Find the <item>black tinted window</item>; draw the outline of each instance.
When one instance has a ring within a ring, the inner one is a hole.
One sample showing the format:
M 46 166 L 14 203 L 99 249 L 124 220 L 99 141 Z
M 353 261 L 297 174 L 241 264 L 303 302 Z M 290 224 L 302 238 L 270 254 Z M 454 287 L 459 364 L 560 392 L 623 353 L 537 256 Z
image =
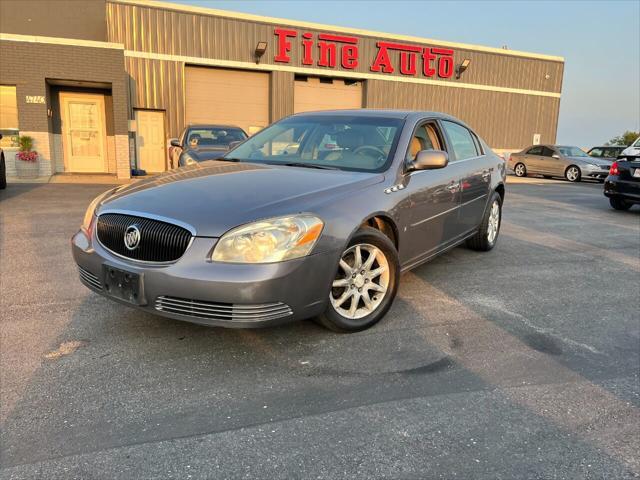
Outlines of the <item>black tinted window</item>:
M 551 148 L 547 147 L 544 147 L 543 146 L 541 155 L 548 157 L 552 157 L 555 152 Z
M 526 153 L 532 155 L 541 155 L 542 153 L 542 147 L 540 146 L 536 146 L 534 147 L 529 149 Z
M 453 122 L 443 121 L 443 125 L 450 140 L 457 160 L 461 160 L 478 156 L 478 152 L 474 140 L 470 131 L 466 128 Z

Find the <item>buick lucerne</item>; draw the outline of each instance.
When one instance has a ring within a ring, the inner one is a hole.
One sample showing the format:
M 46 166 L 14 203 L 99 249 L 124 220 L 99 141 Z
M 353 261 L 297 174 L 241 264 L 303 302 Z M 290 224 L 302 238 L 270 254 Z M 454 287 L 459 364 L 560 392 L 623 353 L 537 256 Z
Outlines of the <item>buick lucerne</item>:
M 280 120 L 229 151 L 222 159 L 198 163 L 107 191 L 92 201 L 86 212 L 82 227 L 72 238 L 72 249 L 83 285 L 115 301 L 175 319 L 216 326 L 253 327 L 312 317 L 334 331 L 351 332 L 371 327 L 387 313 L 396 295 L 400 274 L 462 243 L 475 250 L 489 251 L 498 239 L 505 188 L 505 164 L 470 127 L 450 116 L 431 112 L 367 110 L 342 110 L 299 114 Z

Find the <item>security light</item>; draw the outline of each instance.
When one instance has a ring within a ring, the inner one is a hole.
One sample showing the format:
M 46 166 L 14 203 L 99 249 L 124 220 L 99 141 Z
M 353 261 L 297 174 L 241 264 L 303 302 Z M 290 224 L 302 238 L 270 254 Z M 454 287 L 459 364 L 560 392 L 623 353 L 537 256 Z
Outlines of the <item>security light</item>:
M 266 51 L 267 47 L 267 42 L 263 41 L 259 41 L 256 46 L 255 53 L 256 65 L 260 62 L 261 57 L 263 56 Z
M 464 59 L 456 68 L 456 79 L 460 79 L 460 78 L 462 74 L 468 67 L 470 63 L 470 59 Z

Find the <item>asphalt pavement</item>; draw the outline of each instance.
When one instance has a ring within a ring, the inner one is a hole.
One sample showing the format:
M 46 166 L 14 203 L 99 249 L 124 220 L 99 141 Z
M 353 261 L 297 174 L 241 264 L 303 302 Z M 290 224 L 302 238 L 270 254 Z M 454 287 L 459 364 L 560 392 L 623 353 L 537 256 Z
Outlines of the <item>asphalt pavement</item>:
M 107 185 L 19 184 L 0 192 L 0 470 L 1 479 L 341 478 L 579 479 L 638 478 L 640 470 L 640 207 L 623 212 L 611 210 L 599 184 L 509 177 L 501 234 L 496 249 L 486 254 L 458 248 L 403 276 L 396 302 L 384 320 L 369 331 L 348 335 L 332 333 L 309 321 L 260 330 L 235 330 L 203 327 L 146 314 L 109 301 L 81 286 L 70 252 L 70 238 L 78 226 L 89 201 Z

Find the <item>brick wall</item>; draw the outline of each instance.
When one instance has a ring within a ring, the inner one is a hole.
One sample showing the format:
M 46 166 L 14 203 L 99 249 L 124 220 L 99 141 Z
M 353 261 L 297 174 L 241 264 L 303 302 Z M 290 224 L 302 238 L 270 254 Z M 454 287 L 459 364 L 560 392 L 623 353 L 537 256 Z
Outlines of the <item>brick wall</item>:
M 113 133 L 115 137 L 115 149 L 116 169 L 118 176 L 128 178 L 129 148 L 122 140 L 118 141 L 119 136 L 128 136 L 128 77 L 125 71 L 124 52 L 120 49 L 0 40 L 1 61 L 0 76 L 0 84 L 16 86 L 19 126 L 21 132 L 38 138 L 38 152 L 47 152 L 47 158 L 42 161 L 41 174 L 50 174 L 56 171 L 55 165 L 60 163 L 60 159 L 50 157 L 61 150 L 53 142 L 52 119 L 47 116 L 47 109 L 53 109 L 50 91 L 50 82 L 86 82 L 87 86 L 103 85 L 111 89 L 113 109 Z M 45 104 L 27 104 L 25 98 L 27 96 L 44 96 L 46 100 Z M 50 144 L 45 146 L 45 134 Z

